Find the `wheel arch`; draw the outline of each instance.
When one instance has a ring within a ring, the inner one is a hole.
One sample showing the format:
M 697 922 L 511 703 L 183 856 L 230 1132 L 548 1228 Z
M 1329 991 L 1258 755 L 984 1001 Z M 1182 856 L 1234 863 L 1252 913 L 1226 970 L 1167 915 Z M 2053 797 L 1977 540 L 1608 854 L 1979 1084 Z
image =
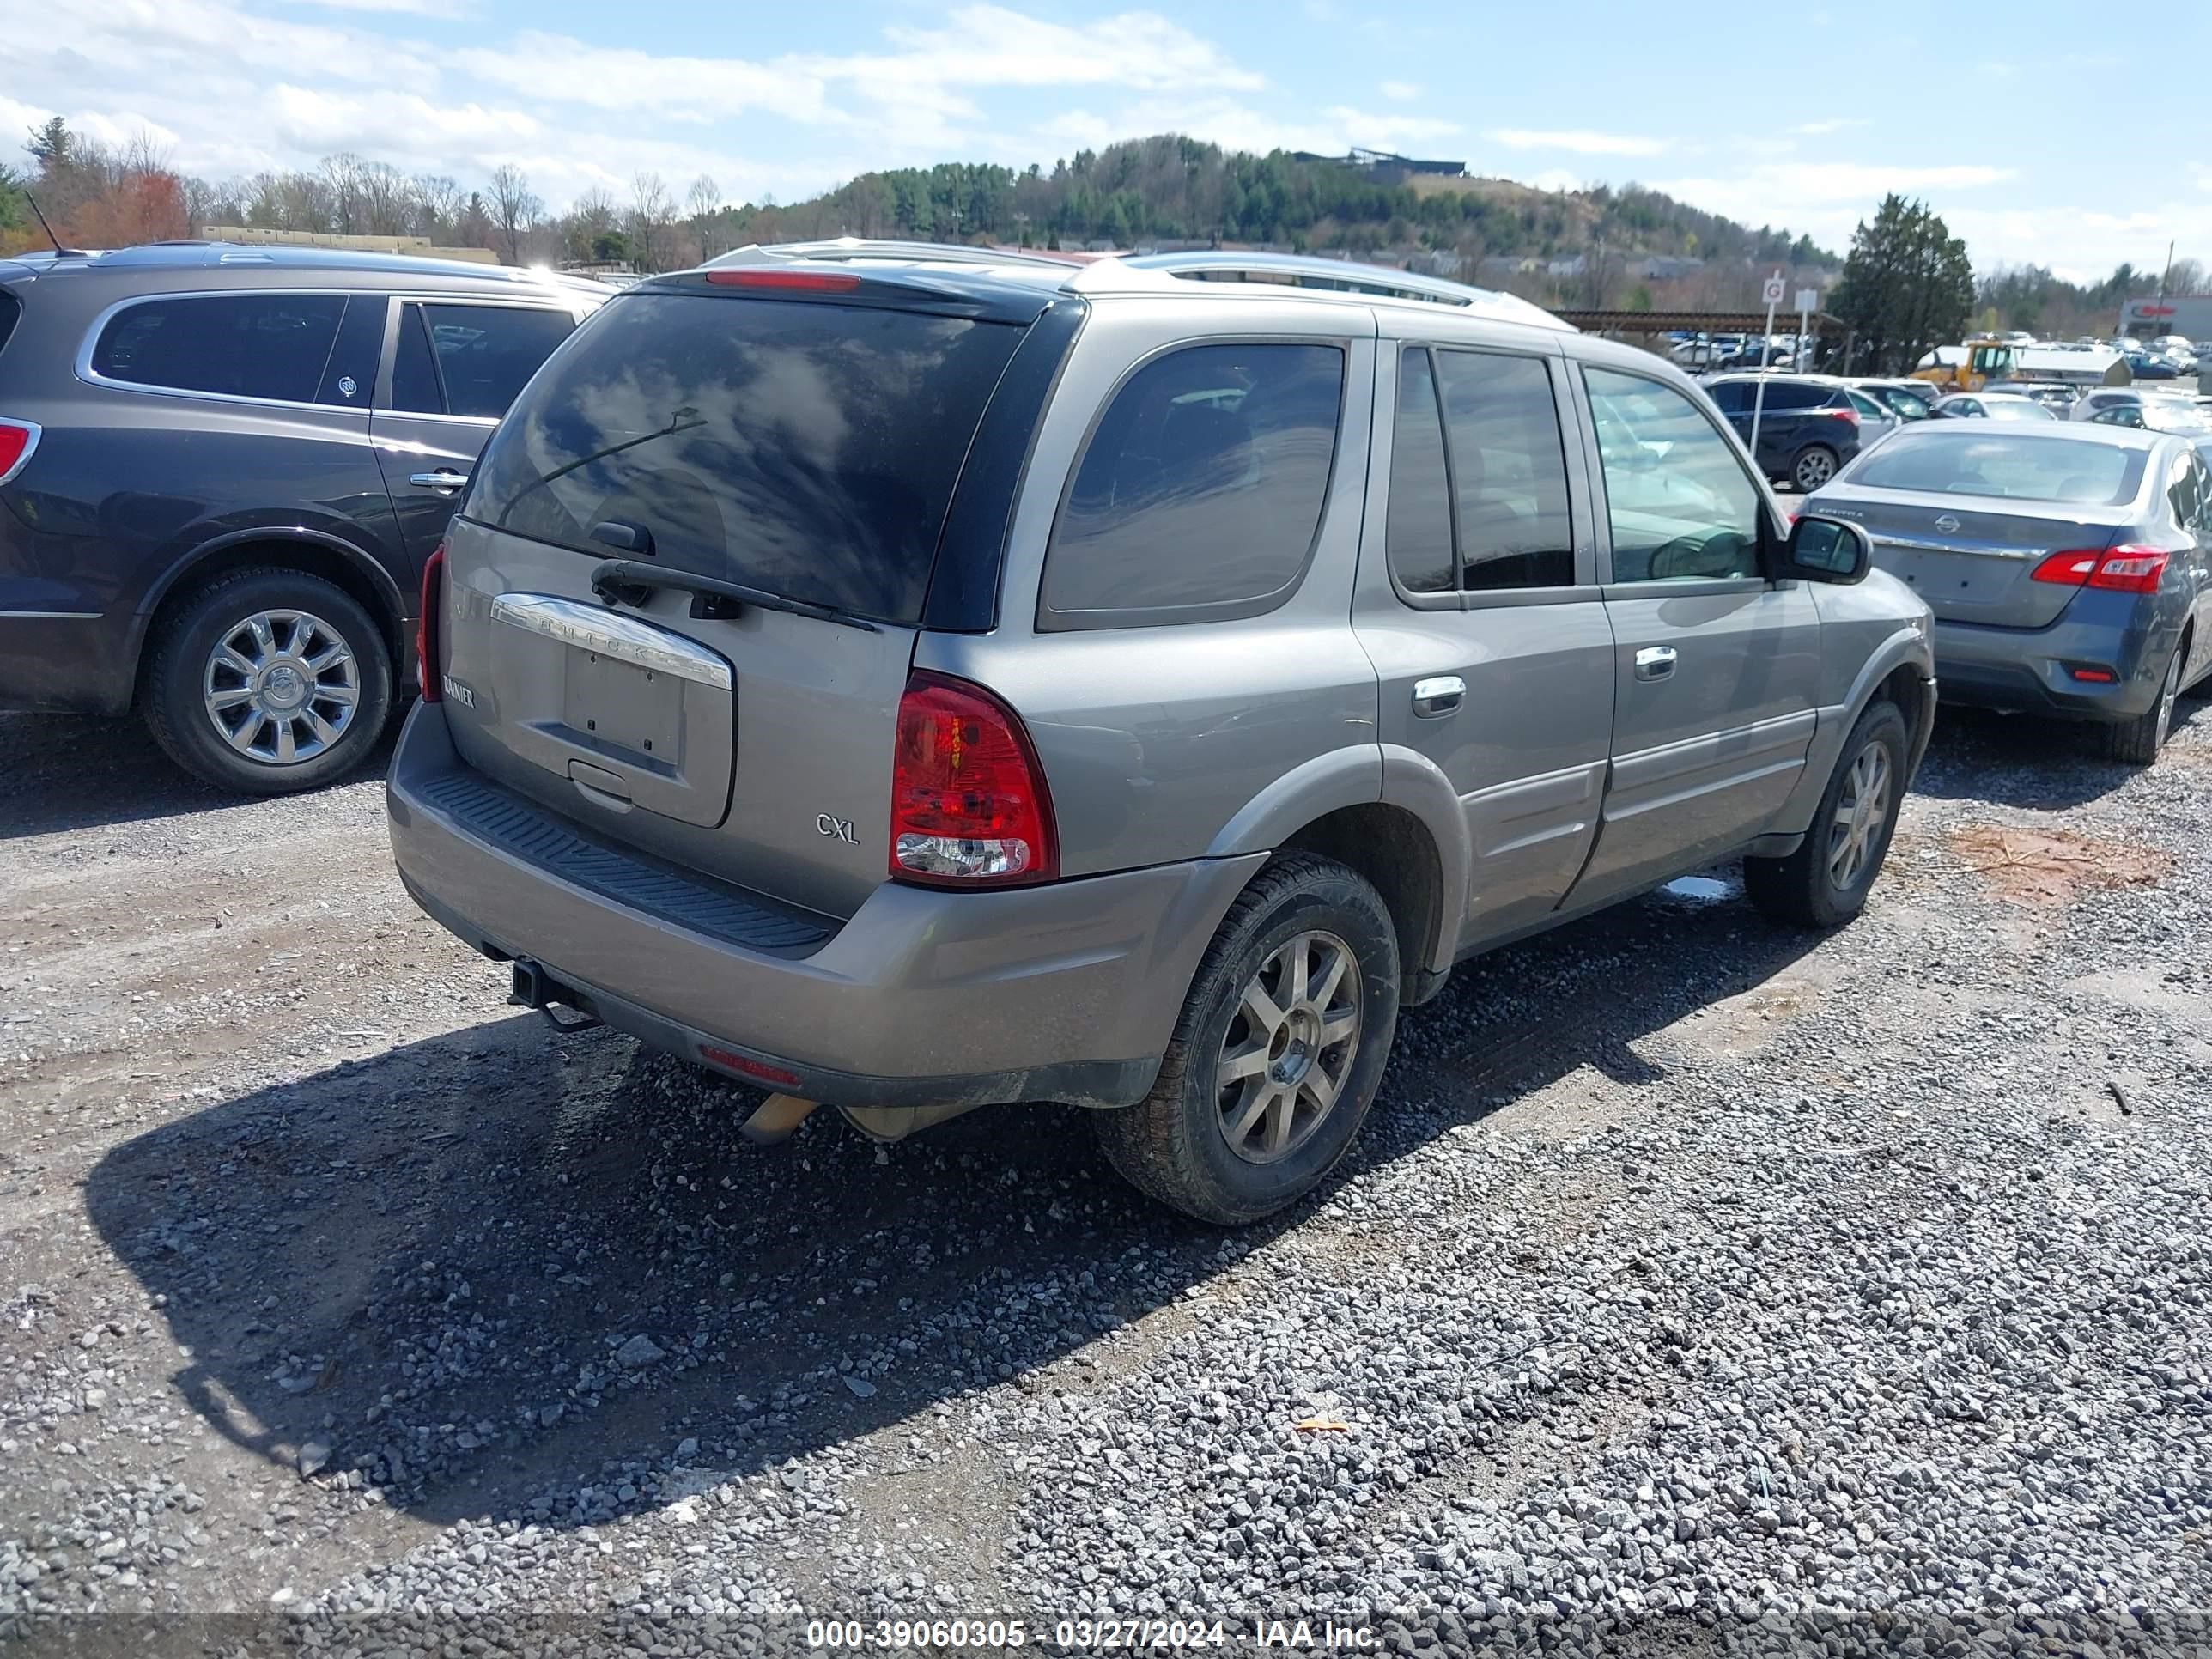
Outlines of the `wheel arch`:
M 1911 738 L 1905 788 L 1921 761 L 1931 733 L 1937 693 L 1925 636 L 1909 623 L 1903 623 L 1867 657 L 1841 702 L 1819 710 L 1819 722 L 1804 768 L 1795 789 L 1771 825 L 1771 835 L 1789 836 L 1807 833 L 1846 738 L 1869 706 L 1885 692 L 1900 706 Z
M 174 562 L 149 590 L 136 617 L 131 648 L 135 703 L 143 694 L 149 644 L 204 586 L 236 571 L 259 567 L 291 570 L 327 580 L 359 603 L 382 631 L 393 667 L 395 698 L 409 682 L 412 649 L 410 607 L 396 580 L 377 560 L 339 537 L 303 526 L 279 529 L 260 528 L 233 532 L 201 544 Z

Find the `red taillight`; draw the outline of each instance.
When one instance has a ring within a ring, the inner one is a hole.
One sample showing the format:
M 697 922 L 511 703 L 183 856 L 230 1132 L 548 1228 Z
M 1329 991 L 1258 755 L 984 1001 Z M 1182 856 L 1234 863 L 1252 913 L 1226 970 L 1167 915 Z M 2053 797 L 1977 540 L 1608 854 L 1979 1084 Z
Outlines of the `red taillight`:
M 2076 666 L 2069 670 L 2070 676 L 2075 681 L 2095 684 L 2116 684 L 2118 677 L 2112 671 L 2099 668 Z
M 418 682 L 422 700 L 434 703 L 442 702 L 441 674 L 438 662 L 442 635 L 443 577 L 446 555 L 441 543 L 425 563 L 422 572 L 416 644 L 418 665 Z
M 715 285 L 753 289 L 825 292 L 853 292 L 860 287 L 860 279 L 856 275 L 755 267 L 709 270 L 706 281 Z
M 2155 592 L 2171 555 L 2164 550 L 2124 544 L 2108 550 L 2070 550 L 2052 553 L 2039 562 L 2031 575 L 2036 581 L 2137 593 Z
M 8 483 L 27 460 L 37 442 L 40 428 L 31 423 L 0 420 L 0 483 Z
M 1832 409 L 1821 411 L 1825 416 L 1842 421 L 1855 428 L 1859 424 L 1860 417 L 1856 410 L 1852 409 Z
M 2137 593 L 2156 592 L 2170 556 L 2167 551 L 2142 547 L 2123 545 L 2109 550 L 2087 583 L 2090 587 Z
M 988 692 L 972 684 L 924 671 L 912 672 L 899 707 L 895 744 L 890 839 L 890 872 L 894 879 L 945 886 L 1000 885 L 1049 881 L 1057 876 L 1056 833 L 1042 768 L 1018 717 Z

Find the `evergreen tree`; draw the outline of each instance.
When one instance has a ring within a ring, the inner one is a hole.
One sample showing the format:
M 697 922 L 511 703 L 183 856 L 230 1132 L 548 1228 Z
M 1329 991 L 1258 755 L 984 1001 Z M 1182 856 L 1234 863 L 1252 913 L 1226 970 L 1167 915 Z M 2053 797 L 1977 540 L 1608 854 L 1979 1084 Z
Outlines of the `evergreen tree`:
M 1965 245 L 1923 203 L 1892 193 L 1883 199 L 1872 222 L 1857 225 L 1841 282 L 1831 297 L 1829 308 L 1856 333 L 1857 362 L 1869 364 L 1876 373 L 1908 371 L 1931 347 L 1960 340 L 1975 302 L 1973 273 Z

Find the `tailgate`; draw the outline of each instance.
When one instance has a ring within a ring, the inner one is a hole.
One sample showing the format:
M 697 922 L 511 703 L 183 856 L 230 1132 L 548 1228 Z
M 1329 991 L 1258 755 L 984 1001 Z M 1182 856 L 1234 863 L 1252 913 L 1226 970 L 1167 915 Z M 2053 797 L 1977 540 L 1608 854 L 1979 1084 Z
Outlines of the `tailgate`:
M 2033 580 L 2033 570 L 2053 551 L 2109 546 L 2117 527 L 2083 522 L 2080 519 L 1975 508 L 1955 501 L 1869 507 L 1861 520 L 1873 538 L 1875 565 L 1911 585 L 1941 621 L 2035 629 L 2056 622 L 2078 590 L 2075 586 Z
M 489 446 L 447 546 L 447 711 L 457 750 L 469 763 L 607 839 L 634 846 L 702 873 L 829 915 L 848 915 L 887 875 L 893 739 L 939 541 L 971 442 L 1024 326 L 927 309 L 660 289 L 620 295 L 586 324 L 528 386 Z
M 758 608 L 724 619 L 693 619 L 682 593 L 659 592 L 643 607 L 608 607 L 589 586 L 597 561 L 458 520 L 447 538 L 446 712 L 457 750 L 472 766 L 589 830 L 692 869 L 828 914 L 848 915 L 884 877 L 887 856 L 892 732 L 913 651 L 913 631 L 885 626 L 872 632 Z

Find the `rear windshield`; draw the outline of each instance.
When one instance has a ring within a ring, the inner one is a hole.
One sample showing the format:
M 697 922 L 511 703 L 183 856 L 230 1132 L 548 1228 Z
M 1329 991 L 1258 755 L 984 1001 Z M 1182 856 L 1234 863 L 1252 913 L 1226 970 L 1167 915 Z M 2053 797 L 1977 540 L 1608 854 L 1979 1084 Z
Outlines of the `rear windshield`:
M 2133 500 L 2140 488 L 2147 453 L 2088 440 L 1990 434 L 1978 422 L 1972 433 L 1921 428 L 1880 447 L 1863 459 L 1850 481 L 1863 487 L 2094 505 L 2118 505 Z
M 642 293 L 610 301 L 527 387 L 485 452 L 466 516 L 501 529 L 604 557 L 625 556 L 589 532 L 609 520 L 650 532 L 654 562 L 879 620 L 911 623 L 920 618 L 939 532 L 968 447 L 1023 327 L 896 310 L 780 300 Z

